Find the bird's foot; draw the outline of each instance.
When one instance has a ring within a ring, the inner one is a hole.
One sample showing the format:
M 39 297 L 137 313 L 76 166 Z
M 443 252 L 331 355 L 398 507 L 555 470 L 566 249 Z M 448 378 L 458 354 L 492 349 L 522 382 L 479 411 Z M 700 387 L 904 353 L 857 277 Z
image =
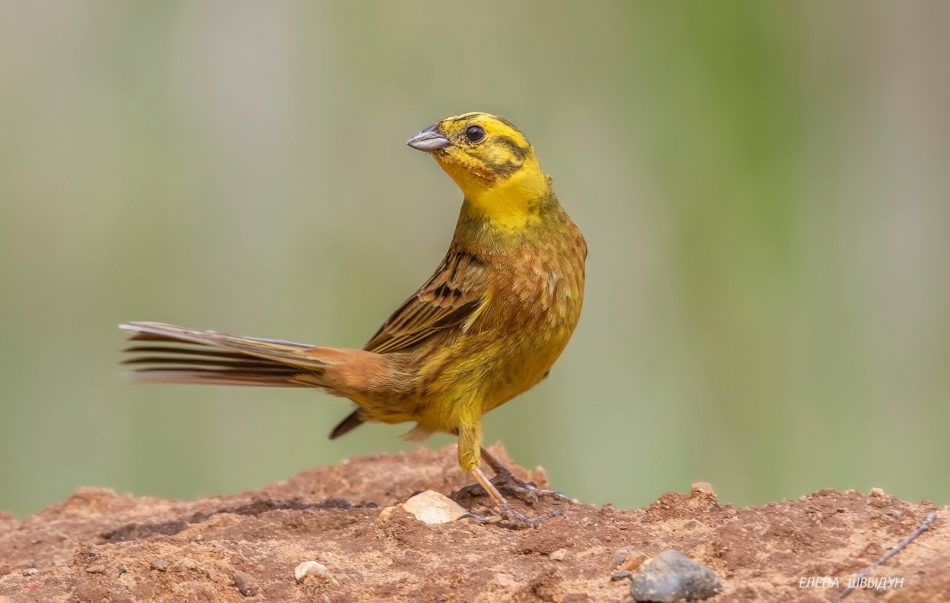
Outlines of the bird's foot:
M 516 477 L 509 471 L 501 471 L 494 478 L 493 483 L 501 490 L 524 500 L 534 503 L 542 497 L 547 496 L 565 502 L 571 502 L 571 498 L 561 492 L 549 489 L 545 489 L 538 487 L 536 483 L 522 480 Z
M 510 505 L 507 504 L 500 507 L 500 513 L 496 515 L 479 515 L 471 512 L 463 516 L 481 524 L 493 524 L 512 529 L 520 529 L 537 528 L 545 521 L 553 517 L 561 515 L 561 512 L 556 510 L 543 516 L 530 516 L 515 509 Z
M 519 498 L 530 505 L 534 505 L 542 496 L 548 496 L 561 501 L 570 502 L 571 498 L 558 491 L 540 488 L 535 483 L 522 480 L 514 476 L 511 471 L 505 469 L 496 473 L 489 481 L 502 493 Z M 458 489 L 451 497 L 457 501 L 466 497 L 475 497 L 486 493 L 483 487 L 478 482 Z
M 489 481 L 480 468 L 476 467 L 470 470 L 479 484 L 464 487 L 452 494 L 452 498 L 458 502 L 466 496 L 477 496 L 483 493 L 487 493 L 494 503 L 496 508 L 500 511 L 499 515 L 481 516 L 471 513 L 467 516 L 480 523 L 495 523 L 511 529 L 520 529 L 537 527 L 547 519 L 561 514 L 560 509 L 554 509 L 544 517 L 529 516 L 513 508 L 509 501 L 502 495 L 498 488 L 500 486 L 520 496 L 524 495 L 521 491 L 531 491 L 533 498 L 528 499 L 530 504 L 534 504 L 537 500 L 539 490 L 535 484 L 528 484 L 517 479 L 505 467 L 498 467 L 494 478 Z

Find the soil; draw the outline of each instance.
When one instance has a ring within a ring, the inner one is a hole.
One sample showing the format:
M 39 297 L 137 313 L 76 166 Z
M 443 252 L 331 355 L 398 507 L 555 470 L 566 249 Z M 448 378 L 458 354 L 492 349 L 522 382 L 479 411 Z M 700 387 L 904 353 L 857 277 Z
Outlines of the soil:
M 183 501 L 120 495 L 108 489 L 82 488 L 65 501 L 22 520 L 0 513 L 0 601 L 443 601 L 630 601 L 629 580 L 611 581 L 612 572 L 630 568 L 670 547 L 712 568 L 722 581 L 722 592 L 708 601 L 829 601 L 843 590 L 850 579 L 910 533 L 933 510 L 939 515 L 931 528 L 869 575 L 890 580 L 890 588 L 858 590 L 846 601 L 950 601 L 950 507 L 901 501 L 876 490 L 869 494 L 826 490 L 796 499 L 746 509 L 720 503 L 709 484 L 696 484 L 689 493 L 666 493 L 648 507 L 625 510 L 561 501 L 545 496 L 531 504 L 515 500 L 517 507 L 534 516 L 558 513 L 536 528 L 516 529 L 466 518 L 440 525 L 424 524 L 398 506 L 413 494 L 430 488 L 447 495 L 466 483 L 452 447 L 441 451 L 419 450 L 408 454 L 370 456 L 305 472 L 253 492 Z M 297 581 L 293 570 L 307 559 L 321 563 L 329 571 Z M 475 513 L 490 513 L 487 496 L 468 496 L 459 501 Z M 514 467 L 516 475 L 547 484 L 543 470 L 527 471 Z M 494 447 L 495 456 L 508 459 L 501 446 Z

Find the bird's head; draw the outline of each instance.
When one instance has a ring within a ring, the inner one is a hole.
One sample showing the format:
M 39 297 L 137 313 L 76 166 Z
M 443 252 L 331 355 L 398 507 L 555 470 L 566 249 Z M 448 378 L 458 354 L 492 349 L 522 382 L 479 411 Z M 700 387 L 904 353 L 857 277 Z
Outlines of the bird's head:
M 505 119 L 485 113 L 474 112 L 446 118 L 414 135 L 407 143 L 411 147 L 431 154 L 444 170 L 458 185 L 473 208 L 496 222 L 523 223 L 551 193 L 548 179 L 542 172 L 533 148 L 522 132 Z

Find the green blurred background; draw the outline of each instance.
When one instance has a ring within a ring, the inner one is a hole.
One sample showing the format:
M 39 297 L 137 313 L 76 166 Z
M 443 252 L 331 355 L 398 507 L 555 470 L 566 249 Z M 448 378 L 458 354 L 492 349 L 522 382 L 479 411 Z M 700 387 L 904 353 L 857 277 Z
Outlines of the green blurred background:
M 152 320 L 338 346 L 359 346 L 440 261 L 454 225 L 461 195 L 433 162 L 403 146 L 407 137 L 443 116 L 479 109 L 513 120 L 532 138 L 566 208 L 585 232 L 590 246 L 585 313 L 572 342 L 547 382 L 487 417 L 487 439 L 502 439 L 519 464 L 546 466 L 556 487 L 587 501 L 639 506 L 700 479 L 712 482 L 724 500 L 748 505 L 825 488 L 882 488 L 901 497 L 950 502 L 950 53 L 950 4 L 937 2 L 620 3 L 528 2 L 41 2 L 0 2 L 0 509 L 28 514 L 86 484 L 175 498 L 248 489 L 350 456 L 407 449 L 400 427 L 370 425 L 332 444 L 325 437 L 350 403 L 310 391 L 132 385 L 120 375 L 120 320 Z

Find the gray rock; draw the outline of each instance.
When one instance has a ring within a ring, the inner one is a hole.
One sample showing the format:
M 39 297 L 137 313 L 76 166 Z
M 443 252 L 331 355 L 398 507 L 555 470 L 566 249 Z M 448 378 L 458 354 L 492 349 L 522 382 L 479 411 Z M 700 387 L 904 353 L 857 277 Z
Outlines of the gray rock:
M 635 600 L 639 602 L 671 603 L 678 600 L 696 601 L 705 599 L 718 593 L 721 588 L 718 578 L 712 569 L 689 558 L 676 550 L 669 549 L 642 564 L 639 572 L 632 575 L 628 572 L 621 572 L 614 575 L 615 579 L 631 577 L 631 593 Z

